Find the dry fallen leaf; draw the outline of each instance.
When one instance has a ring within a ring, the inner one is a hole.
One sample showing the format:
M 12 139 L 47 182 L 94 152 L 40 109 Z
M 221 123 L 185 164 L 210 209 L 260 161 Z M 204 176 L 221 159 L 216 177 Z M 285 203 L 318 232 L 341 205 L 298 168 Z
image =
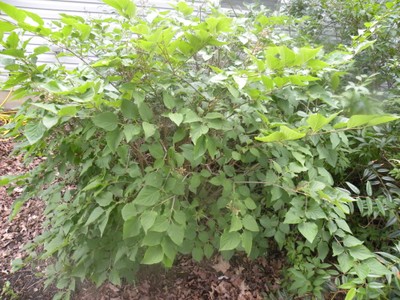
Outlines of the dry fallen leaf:
M 216 270 L 218 272 L 222 272 L 224 274 L 226 273 L 231 266 L 230 267 L 229 261 L 225 261 L 222 257 L 223 256 L 219 256 L 218 261 L 218 263 L 213 265 L 212 268 Z

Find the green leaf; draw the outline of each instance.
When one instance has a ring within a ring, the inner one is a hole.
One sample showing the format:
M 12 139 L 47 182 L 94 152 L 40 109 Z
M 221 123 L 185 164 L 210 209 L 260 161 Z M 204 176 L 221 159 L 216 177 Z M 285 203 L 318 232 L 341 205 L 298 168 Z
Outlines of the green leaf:
M 144 121 L 150 122 L 153 118 L 153 112 L 151 108 L 146 103 L 142 103 L 138 108 L 139 113 L 143 120 Z
M 44 126 L 48 129 L 52 128 L 53 127 L 58 123 L 59 119 L 59 117 L 55 116 L 54 117 L 46 116 L 45 116 L 42 121 Z
M 363 263 L 358 263 L 354 268 L 354 270 L 360 279 L 364 280 L 370 273 L 371 270 L 370 269 L 368 265 Z
M 164 92 L 163 95 L 163 101 L 165 106 L 169 109 L 173 109 L 176 105 L 175 100 L 173 96 L 166 92 Z
M 112 131 L 116 129 L 118 125 L 118 118 L 114 113 L 110 112 L 104 112 L 94 116 L 93 121 L 94 125 L 107 131 Z
M 203 254 L 204 256 L 203 250 L 199 247 L 194 247 L 191 254 L 192 254 L 193 259 L 198 262 L 200 262 L 203 258 Z
M 24 134 L 30 144 L 32 145 L 38 142 L 44 135 L 47 129 L 46 128 L 43 124 L 42 122 L 38 121 L 36 122 L 31 122 L 26 125 L 24 130 Z
M 369 126 L 373 126 L 393 121 L 399 119 L 399 117 L 398 116 L 388 115 L 353 115 L 347 122 L 347 128 L 354 128 L 366 125 Z
M 241 237 L 239 233 L 237 232 L 226 232 L 222 234 L 220 238 L 220 246 L 219 250 L 222 251 L 226 251 L 235 249 L 239 245 L 241 241 Z
M 259 231 L 259 228 L 257 223 L 255 219 L 252 215 L 247 214 L 247 215 L 244 216 L 242 221 L 243 227 L 250 231 L 257 232 Z
M 340 268 L 340 270 L 344 273 L 346 273 L 355 265 L 354 260 L 351 256 L 346 253 L 342 253 L 337 257 Z
M 168 235 L 171 239 L 177 246 L 181 246 L 183 242 L 185 233 L 185 230 L 183 226 L 172 223 L 168 228 L 167 233 Z
M 346 183 L 352 191 L 356 194 L 360 194 L 360 190 L 354 185 L 351 183 L 346 181 Z
M 136 10 L 136 5 L 130 0 L 101 0 L 105 3 L 109 5 L 115 9 L 120 15 L 129 19 L 135 16 Z
M 115 153 L 117 148 L 119 145 L 123 137 L 123 132 L 118 128 L 113 131 L 107 132 L 106 137 L 107 146 L 109 147 L 113 154 L 114 153 Z
M 315 58 L 318 54 L 321 51 L 322 47 L 316 48 L 316 49 L 304 47 L 301 47 L 296 54 L 296 58 L 294 64 L 297 65 L 301 65 Z
M 237 216 L 236 215 L 232 215 L 231 222 L 231 224 L 229 232 L 232 232 L 241 230 L 243 225 L 242 224 L 241 219 Z
M 350 228 L 345 220 L 339 219 L 335 219 L 335 221 L 339 228 L 349 233 L 352 233 Z
M 59 111 L 58 112 L 58 116 L 62 117 L 65 116 L 75 116 L 77 112 L 77 108 L 76 106 L 68 105 L 66 106 L 61 107 Z
M 348 291 L 346 295 L 345 300 L 351 300 L 355 298 L 353 297 L 355 297 L 357 293 L 357 289 L 353 287 L 354 288 L 352 288 Z
M 366 185 L 366 189 L 367 195 L 371 197 L 372 195 L 372 189 L 371 182 L 369 181 L 367 181 Z
M 356 238 L 350 235 L 348 235 L 343 239 L 343 243 L 345 247 L 353 247 L 364 244 L 363 243 L 363 242 Z
M 192 140 L 193 144 L 197 145 L 196 144 L 197 140 L 201 137 L 200 136 L 204 135 L 208 133 L 209 129 L 207 126 L 200 124 L 196 123 L 191 125 L 190 136 Z
M 140 227 L 139 220 L 135 218 L 136 219 L 129 219 L 124 222 L 123 227 L 123 238 L 124 240 L 129 238 L 138 236 L 140 232 Z
M 104 212 L 104 210 L 100 207 L 96 207 L 91 213 L 84 226 L 87 226 L 97 220 Z
M 161 246 L 159 245 L 155 246 L 148 247 L 141 262 L 141 264 L 149 265 L 154 264 L 160 263 L 163 260 L 164 256 L 164 252 Z
M 131 124 L 128 124 L 124 125 L 123 133 L 127 142 L 129 143 L 133 138 L 133 137 L 138 136 L 141 132 L 141 128 L 137 125 Z
M 298 224 L 302 222 L 302 217 L 304 213 L 301 211 L 300 211 L 295 207 L 291 207 L 286 213 L 285 218 L 283 223 L 288 224 Z
M 144 132 L 146 141 L 149 137 L 150 137 L 154 135 L 157 129 L 158 128 L 154 125 L 146 122 L 143 122 L 142 125 Z
M 314 132 L 316 132 L 323 128 L 323 127 L 331 122 L 339 113 L 337 113 L 332 115 L 327 118 L 319 114 L 314 114 L 308 117 L 307 122 L 311 127 Z
M 149 151 L 152 156 L 156 159 L 162 159 L 164 156 L 164 150 L 161 144 L 157 142 L 152 144 L 149 147 Z
M 257 206 L 253 199 L 248 197 L 248 199 L 247 197 L 244 201 L 244 203 L 247 208 L 247 209 L 252 210 L 256 209 L 257 207 Z
M 96 203 L 103 207 L 107 206 L 112 203 L 113 199 L 113 195 L 112 193 L 107 191 L 108 192 L 104 192 L 97 196 L 95 198 Z
M 300 223 L 298 226 L 298 228 L 301 234 L 311 243 L 313 243 L 313 242 L 316 237 L 318 233 L 318 227 L 315 223 L 307 222 L 303 222 L 305 223 Z
M 130 219 L 137 215 L 137 210 L 135 204 L 132 202 L 125 204 L 121 211 L 122 217 L 125 221 Z
M 169 113 L 168 116 L 171 121 L 173 121 L 178 127 L 181 124 L 184 118 L 183 114 L 177 113 Z
M 158 215 L 157 212 L 153 211 L 146 211 L 141 215 L 140 220 L 140 222 L 145 233 L 153 226 Z
M 373 258 L 374 256 L 372 252 L 366 247 L 362 245 L 360 245 L 358 246 L 349 248 L 349 252 L 352 257 L 358 260 L 365 260 L 369 258 Z
M 263 137 L 256 137 L 255 139 L 262 142 L 273 142 L 280 141 L 295 140 L 303 138 L 306 134 L 289 128 L 285 126 L 280 126 L 280 130 L 279 132 L 275 132 L 267 136 Z
M 250 256 L 252 248 L 253 240 L 253 234 L 249 231 L 243 231 L 242 235 L 241 236 L 242 242 L 242 246 L 244 249 L 247 255 Z
M 122 114 L 126 119 L 133 120 L 135 117 L 135 110 L 136 108 L 134 103 L 125 99 L 123 99 L 121 105 L 121 110 Z
M 233 76 L 234 81 L 235 81 L 238 86 L 238 89 L 241 90 L 242 90 L 245 85 L 246 85 L 247 81 L 247 76 L 243 76 L 243 75 L 241 76 Z
M 159 189 L 151 186 L 146 186 L 141 189 L 141 190 L 133 202 L 137 205 L 147 206 L 151 206 L 157 203 L 160 199 L 161 194 Z
M 23 10 L 16 8 L 16 7 L 3 2 L 0 2 L 0 10 L 2 11 L 10 17 L 17 21 L 18 22 L 24 22 L 25 18 L 26 18 L 26 14 Z

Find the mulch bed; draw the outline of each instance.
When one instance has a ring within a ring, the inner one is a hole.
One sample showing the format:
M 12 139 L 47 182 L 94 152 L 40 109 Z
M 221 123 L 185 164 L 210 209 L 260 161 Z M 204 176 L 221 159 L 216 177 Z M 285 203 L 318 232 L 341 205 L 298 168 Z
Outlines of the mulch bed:
M 270 259 L 260 258 L 255 261 L 251 261 L 244 256 L 237 255 L 228 262 L 216 257 L 198 264 L 188 257 L 181 257 L 171 269 L 167 271 L 161 267 L 157 266 L 144 267 L 140 270 L 137 285 L 124 284 L 120 287 L 107 283 L 98 288 L 89 283 L 85 283 L 80 286 L 73 298 L 77 300 L 111 300 L 128 299 L 132 300 L 169 299 L 236 299 L 243 300 L 252 299 L 261 300 L 267 295 L 280 289 L 280 271 L 282 267 L 282 258 Z M 30 241 L 41 232 L 42 228 L 44 204 L 38 199 L 32 199 L 26 203 L 21 211 L 11 223 L 8 219 L 13 202 L 21 191 L 17 188 L 9 195 L 5 187 L 0 187 L 0 299 L 19 299 L 23 300 L 36 299 L 46 300 L 51 298 L 57 290 L 51 287 L 44 290 L 43 283 L 45 278 L 37 275 L 42 273 L 44 266 L 27 266 L 16 272 L 11 272 L 11 261 L 16 258 L 24 258 L 24 253 L 22 249 L 24 244 Z M 23 165 L 21 157 L 11 155 L 13 144 L 11 140 L 0 140 L 0 175 L 23 173 L 29 169 Z M 19 298 L 13 298 L 14 293 Z M 4 288 L 8 284 L 11 288 Z

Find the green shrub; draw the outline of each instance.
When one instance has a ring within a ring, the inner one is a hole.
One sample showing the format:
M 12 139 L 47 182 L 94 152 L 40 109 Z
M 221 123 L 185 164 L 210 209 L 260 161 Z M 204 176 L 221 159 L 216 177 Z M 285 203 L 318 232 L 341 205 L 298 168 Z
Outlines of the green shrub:
M 332 89 L 353 58 L 368 42 L 348 50 L 326 53 L 320 48 L 296 47 L 275 28 L 280 18 L 266 16 L 264 11 L 252 11 L 248 15 L 231 18 L 215 7 L 195 14 L 185 2 L 178 3 L 174 10 L 166 12 L 150 11 L 145 18 L 135 15 L 136 7 L 129 1 L 106 0 L 119 13 L 118 17 L 100 20 L 64 15 L 49 28 L 35 15 L 2 3 L 0 7 L 14 21 L 3 21 L 2 33 L 3 58 L 11 75 L 2 88 L 17 87 L 16 94 L 36 96 L 23 105 L 9 128 L 19 143 L 17 147 L 28 160 L 41 155 L 46 158 L 33 172 L 13 179 L 24 188 L 24 193 L 14 204 L 12 218 L 30 197 L 40 197 L 46 204 L 45 232 L 27 247 L 34 258 L 36 249 L 40 249 L 37 259 L 56 258 L 47 271 L 48 284 L 54 281 L 61 292 L 56 297 L 69 297 L 78 279 L 90 279 L 100 286 L 106 279 L 118 285 L 122 279 L 132 280 L 140 264 L 161 264 L 170 268 L 178 254 L 189 254 L 198 262 L 220 251 L 227 259 L 236 251 L 243 251 L 253 258 L 263 255 L 275 247 L 287 252 L 290 265 L 287 281 L 293 294 L 322 296 L 329 282 L 360 297 L 373 295 L 365 287 L 377 295 L 384 293 L 378 289 L 394 276 L 353 233 L 347 222 L 356 196 L 353 185 L 347 190 L 335 183 L 334 175 L 345 171 L 352 163 L 347 157 L 350 150 L 348 132 L 398 119 L 389 115 L 364 115 L 346 116 L 340 113 L 341 103 Z M 29 43 L 21 38 L 25 32 L 35 33 L 63 50 L 58 56 L 78 57 L 83 63 L 71 71 L 60 65 L 38 65 L 37 59 L 40 54 L 50 52 L 49 46 L 39 46 L 31 54 L 25 49 Z M 10 178 L 3 178 L 1 184 L 9 184 Z

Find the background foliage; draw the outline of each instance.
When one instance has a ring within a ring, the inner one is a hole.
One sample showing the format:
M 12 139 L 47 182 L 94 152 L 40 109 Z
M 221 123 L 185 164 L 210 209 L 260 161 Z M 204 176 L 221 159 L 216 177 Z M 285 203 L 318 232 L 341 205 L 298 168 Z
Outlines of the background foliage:
M 14 204 L 12 218 L 31 196 L 39 196 L 46 204 L 46 231 L 27 247 L 33 259 L 56 258 L 47 271 L 48 283 L 55 282 L 60 291 L 56 298 L 69 297 L 78 280 L 89 279 L 99 285 L 108 280 L 119 285 L 123 279 L 132 280 L 140 264 L 161 264 L 170 268 L 178 254 L 189 254 L 198 261 L 220 252 L 227 259 L 240 250 L 253 258 L 279 250 L 287 253 L 287 289 L 290 294 L 320 297 L 330 292 L 347 294 L 346 299 L 381 298 L 399 295 L 399 245 L 398 198 L 399 158 L 395 156 L 398 140 L 395 122 L 396 116 L 364 110 L 364 100 L 372 94 L 361 74 L 358 83 L 349 82 L 348 77 L 359 57 L 370 51 L 372 33 L 381 23 L 369 27 L 344 47 L 328 50 L 281 33 L 289 18 L 272 16 L 259 9 L 233 17 L 215 6 L 195 13 L 194 9 L 181 1 L 169 12 L 151 11 L 144 18 L 136 14 L 136 6 L 130 1 L 103 0 L 118 12 L 119 17 L 99 20 L 64 15 L 49 28 L 39 16 L 2 3 L 0 7 L 12 20 L 1 20 L 1 61 L 9 72 L 10 78 L 2 85 L 3 89 L 15 88 L 18 96 L 36 96 L 24 104 L 7 128 L 18 142 L 16 151 L 24 154 L 27 162 L 35 156 L 45 156 L 43 163 L 30 173 L 14 178 L 2 178 L 0 184 L 16 183 L 24 188 L 24 194 Z M 26 31 L 40 36 L 63 50 L 59 55 L 77 57 L 83 62 L 79 67 L 68 71 L 63 65 L 37 65 L 37 56 L 51 51 L 48 45 L 37 47 L 32 53 L 26 50 L 29 41 L 21 38 Z

